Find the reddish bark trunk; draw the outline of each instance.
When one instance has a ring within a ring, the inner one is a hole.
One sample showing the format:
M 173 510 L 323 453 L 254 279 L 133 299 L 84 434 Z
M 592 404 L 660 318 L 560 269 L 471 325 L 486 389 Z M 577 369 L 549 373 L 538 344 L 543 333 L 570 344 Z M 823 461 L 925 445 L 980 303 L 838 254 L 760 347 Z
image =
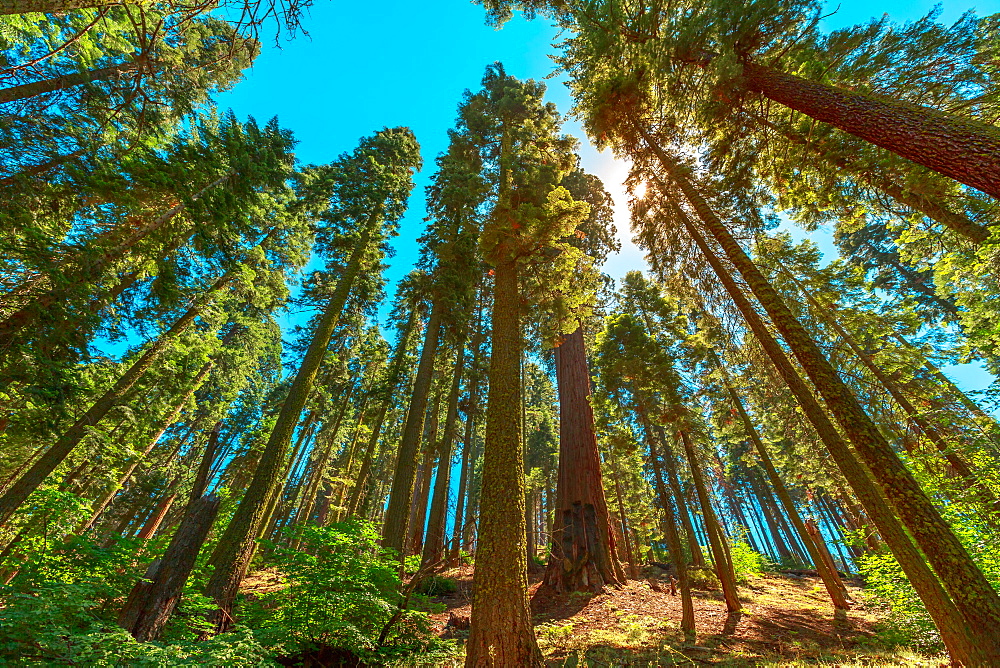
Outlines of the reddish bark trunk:
M 986 124 L 926 107 L 881 98 L 811 81 L 759 65 L 745 64 L 744 73 L 749 88 L 781 104 L 838 128 L 994 197 L 1000 197 L 1000 130 Z
M 557 491 L 556 521 L 554 526 L 553 553 L 548 566 L 546 582 L 560 591 L 598 591 L 605 585 L 619 584 L 624 579 L 612 543 L 592 411 L 589 400 L 590 384 L 582 326 L 565 338 L 556 351 L 556 363 L 560 413 L 560 446 Z

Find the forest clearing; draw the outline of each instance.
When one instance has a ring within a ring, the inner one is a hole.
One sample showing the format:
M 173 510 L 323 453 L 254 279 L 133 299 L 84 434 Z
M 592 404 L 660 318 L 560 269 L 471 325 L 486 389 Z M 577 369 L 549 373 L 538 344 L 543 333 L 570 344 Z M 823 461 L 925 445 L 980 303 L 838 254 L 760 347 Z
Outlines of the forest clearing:
M 0 0 L 0 664 L 22 666 L 890 666 L 1000 666 L 1000 0 L 945 7 L 893 0 L 461 0 L 371 5 L 301 0 Z

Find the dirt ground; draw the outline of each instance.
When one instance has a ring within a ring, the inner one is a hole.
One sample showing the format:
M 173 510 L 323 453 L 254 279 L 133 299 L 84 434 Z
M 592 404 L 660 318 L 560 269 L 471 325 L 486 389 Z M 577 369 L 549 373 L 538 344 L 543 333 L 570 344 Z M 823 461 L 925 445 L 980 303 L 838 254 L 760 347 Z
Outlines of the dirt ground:
M 694 591 L 697 641 L 685 642 L 680 630 L 681 598 L 670 594 L 667 573 L 650 566 L 641 579 L 596 595 L 558 595 L 550 588 L 541 586 L 541 573 L 532 574 L 529 591 L 539 644 L 549 666 L 616 666 L 629 667 L 691 665 L 757 666 L 934 666 L 947 665 L 943 657 L 928 657 L 906 651 L 883 649 L 875 635 L 878 611 L 866 608 L 857 583 L 846 583 L 855 603 L 850 611 L 836 614 L 818 578 L 771 574 L 755 577 L 738 591 L 744 608 L 739 615 L 728 615 L 720 590 L 705 582 Z M 458 581 L 457 592 L 433 600 L 447 606 L 444 612 L 433 615 L 436 632 L 446 637 L 464 639 L 468 632 L 457 627 L 471 613 L 472 575 L 470 566 L 441 573 Z

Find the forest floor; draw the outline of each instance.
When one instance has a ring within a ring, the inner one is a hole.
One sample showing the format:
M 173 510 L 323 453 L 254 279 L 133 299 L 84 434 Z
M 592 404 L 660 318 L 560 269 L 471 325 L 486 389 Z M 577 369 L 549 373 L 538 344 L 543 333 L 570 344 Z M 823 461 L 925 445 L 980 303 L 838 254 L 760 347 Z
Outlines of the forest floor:
M 681 613 L 681 597 L 669 594 L 669 576 L 657 567 L 648 567 L 642 578 L 602 593 L 560 595 L 541 585 L 541 572 L 531 575 L 529 592 L 537 635 L 548 666 L 641 667 L 693 665 L 734 666 L 946 666 L 945 656 L 928 656 L 889 646 L 876 634 L 880 612 L 865 606 L 857 583 L 847 583 L 855 604 L 849 612 L 835 614 L 819 579 L 770 573 L 754 577 L 738 590 L 744 607 L 740 615 L 728 615 L 721 591 L 704 582 L 693 591 L 698 641 L 685 642 L 679 628 Z M 436 633 L 463 641 L 469 632 L 455 627 L 471 613 L 472 569 L 468 566 L 441 573 L 459 583 L 456 592 L 432 600 L 446 606 L 443 612 L 433 615 Z

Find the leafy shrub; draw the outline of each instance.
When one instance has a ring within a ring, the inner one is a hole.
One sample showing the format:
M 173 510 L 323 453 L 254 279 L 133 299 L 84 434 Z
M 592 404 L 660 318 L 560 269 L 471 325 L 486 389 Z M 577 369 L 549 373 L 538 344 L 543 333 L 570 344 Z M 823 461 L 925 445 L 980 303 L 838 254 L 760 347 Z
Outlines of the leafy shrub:
M 746 541 L 733 541 L 730 548 L 730 552 L 737 581 L 745 585 L 750 575 L 758 575 L 763 572 L 765 565 L 766 557 L 755 551 Z
M 421 580 L 414 589 L 414 591 L 425 596 L 434 597 L 448 595 L 457 591 L 458 587 L 457 581 L 453 578 L 449 578 L 438 575 L 431 575 Z
M 116 618 L 121 602 L 135 581 L 135 557 L 138 545 L 122 539 L 109 548 L 101 548 L 77 538 L 49 551 L 36 554 L 26 562 L 11 583 L 0 588 L 0 663 L 15 665 L 152 666 L 216 665 L 237 666 L 258 666 L 265 662 L 263 649 L 246 628 L 218 636 L 207 642 L 195 642 L 196 629 L 187 627 L 187 621 L 201 618 L 182 607 L 170 625 L 170 641 L 141 644 L 117 625 Z
M 273 545 L 273 559 L 290 580 L 287 588 L 266 595 L 244 607 L 243 618 L 255 631 L 255 636 L 274 654 L 290 656 L 313 652 L 326 647 L 344 649 L 369 662 L 381 663 L 418 653 L 450 653 L 451 643 L 434 638 L 429 629 L 429 620 L 426 614 L 410 610 L 400 611 L 402 585 L 397 570 L 399 564 L 378 546 L 379 534 L 370 523 L 347 522 L 326 527 L 304 526 L 296 529 L 294 535 L 300 541 L 296 550 Z
M 889 552 L 868 552 L 855 561 L 860 574 L 865 581 L 865 597 L 886 609 L 887 613 L 879 635 L 891 645 L 911 645 L 924 651 L 939 651 L 943 647 L 937 629 L 916 592 L 907 579 L 895 558 Z

